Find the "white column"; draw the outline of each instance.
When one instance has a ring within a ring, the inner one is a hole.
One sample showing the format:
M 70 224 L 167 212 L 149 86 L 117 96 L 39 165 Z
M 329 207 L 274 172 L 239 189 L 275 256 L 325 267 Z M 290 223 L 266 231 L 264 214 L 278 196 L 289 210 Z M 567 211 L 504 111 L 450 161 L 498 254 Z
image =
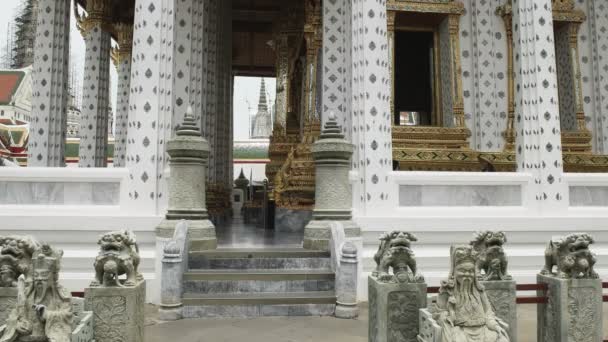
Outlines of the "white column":
M 344 41 L 344 52 L 343 56 L 344 58 L 343 65 L 345 77 L 343 79 L 344 84 L 343 88 L 345 103 L 345 115 L 342 122 L 338 121 L 338 122 L 343 128 L 343 132 L 347 141 L 351 141 L 352 111 L 352 104 L 351 100 L 352 92 L 352 47 L 353 43 L 352 26 L 352 5 L 351 0 L 341 0 L 344 4 L 342 19 L 344 20 L 343 33 L 342 37 Z
M 173 0 L 136 0 L 135 9 L 133 47 L 133 59 L 131 76 L 131 95 L 129 99 L 129 106 L 127 150 L 127 159 L 126 164 L 130 172 L 129 207 L 134 211 L 160 215 L 164 213 L 166 208 L 167 186 L 163 176 L 166 161 L 165 154 L 165 143 L 171 135 L 173 61 Z
M 515 87 L 516 119 L 516 146 L 518 171 L 531 173 L 534 177 L 529 204 L 542 212 L 563 212 L 568 206 L 568 188 L 563 176 L 561 140 L 554 38 L 551 0 L 513 0 L 513 24 L 516 79 Z
M 203 130 L 210 145 L 209 168 L 207 175 L 209 183 L 215 183 L 215 171 L 216 155 L 215 151 L 216 139 L 216 130 L 217 108 L 216 110 L 217 98 L 216 96 L 217 92 L 217 41 L 217 0 L 208 0 L 208 13 L 209 19 L 206 31 L 209 36 L 208 41 L 207 54 L 208 58 L 207 65 L 207 86 L 206 123 Z
M 344 125 L 346 116 L 346 95 L 344 91 L 345 81 L 346 76 L 345 69 L 345 21 L 343 17 L 345 14 L 344 9 L 345 1 L 341 1 L 323 1 L 322 6 L 322 64 L 321 68 L 322 76 L 322 91 L 321 116 L 323 127 L 327 121 L 330 113 L 334 113 L 336 120 L 339 125 Z
M 111 44 L 111 36 L 109 30 L 111 10 L 108 4 L 102 0 L 92 0 L 87 3 L 87 14 L 78 20 L 80 29 L 85 41 L 86 50 L 85 54 L 83 88 L 83 97 L 80 124 L 79 167 L 105 167 L 107 163 L 107 156 L 109 109 L 109 75 Z
M 175 0 L 174 11 L 174 31 L 173 46 L 173 90 L 173 101 L 172 128 L 174 133 L 184 117 L 186 110 L 189 106 L 196 108 L 195 98 L 191 96 L 192 83 L 192 79 L 196 74 L 195 66 L 192 63 L 192 51 L 196 44 L 192 41 L 196 39 L 197 33 L 195 26 L 195 15 L 193 9 L 194 0 Z M 199 113 L 194 114 L 199 116 Z
M 70 0 L 39 0 L 37 10 L 37 21 L 33 71 L 32 76 L 32 115 L 35 119 L 30 123 L 30 132 L 28 148 L 28 166 L 56 167 L 65 165 L 64 157 L 67 120 L 69 57 L 70 7 Z
M 358 180 L 355 184 L 354 192 L 356 196 L 353 205 L 356 215 L 373 213 L 380 214 L 387 210 L 389 200 L 392 196 L 388 181 L 388 174 L 392 168 L 392 163 L 390 99 L 390 84 L 387 31 L 386 0 L 352 0 L 353 57 L 353 142 L 356 146 L 354 158 L 354 168 L 357 173 Z
M 118 84 L 117 85 L 117 98 L 115 130 L 115 141 L 114 148 L 113 167 L 124 167 L 126 158 L 127 133 L 129 104 L 131 71 L 131 67 L 133 30 L 133 26 L 128 24 L 115 24 L 115 30 L 117 34 L 119 47 L 115 58 L 117 69 Z
M 205 96 L 203 96 L 203 66 L 205 57 L 204 48 L 204 38 L 208 37 L 204 34 L 204 23 L 206 19 L 204 15 L 204 0 L 198 0 L 193 2 L 193 16 L 192 33 L 191 60 L 190 97 L 193 104 L 195 119 L 198 126 L 201 127 L 201 119 L 203 115 L 203 108 L 205 100 Z
M 592 63 L 592 73 L 590 82 L 592 83 L 592 97 L 591 101 L 595 115 L 595 125 L 594 138 L 597 151 L 601 154 L 608 154 L 608 33 L 608 4 L 603 0 L 587 0 L 588 12 L 587 20 L 589 24 L 589 28 L 592 46 L 590 56 L 590 63 Z M 592 111 L 585 110 L 587 113 Z

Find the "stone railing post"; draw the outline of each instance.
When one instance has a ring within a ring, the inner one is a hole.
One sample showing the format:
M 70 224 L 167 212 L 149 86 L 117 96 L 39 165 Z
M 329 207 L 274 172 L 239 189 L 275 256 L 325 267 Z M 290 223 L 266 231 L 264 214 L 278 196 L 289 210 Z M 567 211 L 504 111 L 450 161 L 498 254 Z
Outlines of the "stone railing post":
M 357 248 L 352 242 L 345 242 L 342 247 L 340 261 L 336 276 L 336 288 L 337 300 L 335 314 L 336 318 L 343 318 L 350 319 L 358 317 L 359 312 L 357 302 L 358 261 L 357 258 Z
M 169 321 L 182 319 L 183 272 L 187 269 L 188 257 L 188 237 L 188 223 L 183 219 L 176 227 L 173 239 L 166 244 L 163 252 L 161 276 L 161 300 L 159 312 L 160 319 Z
M 335 116 L 331 112 L 320 137 L 312 146 L 312 151 L 315 162 L 315 207 L 313 213 L 313 219 L 306 227 L 304 233 L 304 249 L 330 250 L 331 229 L 330 221 L 339 221 L 343 223 L 346 238 L 360 236 L 360 228 L 351 220 L 352 190 L 348 175 L 350 168 L 350 161 L 354 148 L 352 144 L 345 140 L 341 127 L 337 124 Z

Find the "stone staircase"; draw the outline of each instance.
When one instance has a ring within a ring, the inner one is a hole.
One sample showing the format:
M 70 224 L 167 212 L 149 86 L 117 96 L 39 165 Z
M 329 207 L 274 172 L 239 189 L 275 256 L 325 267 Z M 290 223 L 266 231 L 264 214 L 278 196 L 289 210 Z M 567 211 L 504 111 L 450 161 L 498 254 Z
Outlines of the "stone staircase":
M 236 317 L 333 315 L 336 301 L 334 286 L 335 275 L 331 268 L 331 260 L 329 252 L 314 251 L 296 248 L 284 249 L 249 249 L 222 248 L 214 250 L 189 253 L 189 270 L 184 273 L 183 286 L 183 318 L 216 317 Z

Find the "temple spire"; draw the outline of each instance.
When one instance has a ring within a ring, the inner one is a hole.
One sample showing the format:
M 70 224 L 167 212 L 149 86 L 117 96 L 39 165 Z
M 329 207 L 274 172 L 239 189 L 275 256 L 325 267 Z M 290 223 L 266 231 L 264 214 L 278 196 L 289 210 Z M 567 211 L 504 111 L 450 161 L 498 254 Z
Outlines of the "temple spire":
M 261 111 L 267 111 L 268 109 L 266 94 L 265 80 L 262 77 L 261 82 L 260 91 L 258 105 L 258 112 Z

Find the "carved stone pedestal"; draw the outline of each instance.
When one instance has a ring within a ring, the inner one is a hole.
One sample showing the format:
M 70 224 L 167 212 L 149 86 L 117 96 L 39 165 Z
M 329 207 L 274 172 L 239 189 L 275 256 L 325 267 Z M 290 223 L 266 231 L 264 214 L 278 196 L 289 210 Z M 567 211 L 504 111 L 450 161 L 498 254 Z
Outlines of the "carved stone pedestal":
M 481 283 L 485 288 L 487 296 L 495 311 L 495 315 L 509 325 L 509 336 L 511 342 L 517 342 L 517 323 L 516 300 L 517 293 L 516 290 L 516 282 L 513 280 L 498 280 L 496 281 L 482 281 Z
M 144 321 L 146 290 L 146 286 L 145 281 L 140 281 L 135 287 L 91 287 L 85 289 L 85 302 L 86 310 L 93 311 L 94 317 L 94 333 L 96 342 L 114 342 L 119 341 L 140 342 L 144 342 Z
M 542 342 L 601 342 L 603 337 L 602 326 L 602 284 L 600 279 L 562 279 L 538 274 L 536 281 L 547 285 L 547 291 L 538 290 L 539 297 L 545 295 L 548 299 L 547 303 L 538 304 L 537 309 L 538 314 L 537 341 Z
M 11 311 L 15 307 L 17 299 L 17 287 L 0 287 L 0 326 L 4 325 Z
M 376 277 L 368 276 L 369 298 L 369 336 L 368 340 L 371 342 L 416 342 L 419 329 L 419 309 L 426 307 L 427 301 L 427 285 L 424 283 L 383 283 L 378 281 Z

